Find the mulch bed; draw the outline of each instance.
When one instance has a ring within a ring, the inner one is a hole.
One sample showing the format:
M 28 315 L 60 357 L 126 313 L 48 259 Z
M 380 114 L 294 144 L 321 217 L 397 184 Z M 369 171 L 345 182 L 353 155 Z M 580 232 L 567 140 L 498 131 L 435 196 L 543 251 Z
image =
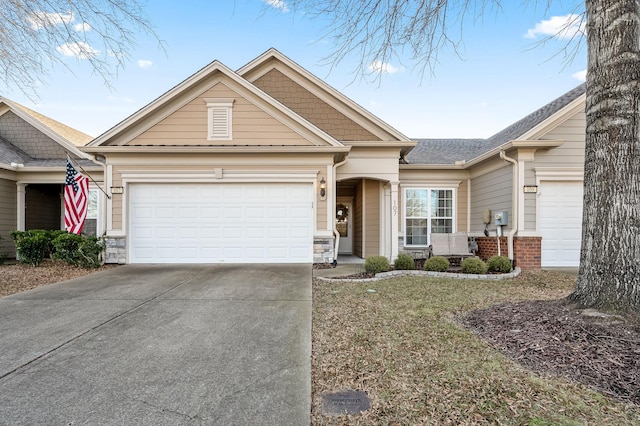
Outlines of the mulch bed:
M 627 321 L 618 316 L 600 315 L 592 311 L 584 311 L 564 300 L 549 301 L 530 301 L 497 305 L 487 309 L 474 311 L 459 319 L 465 327 L 475 332 L 497 349 L 527 368 L 544 373 L 563 376 L 625 401 L 640 404 L 640 328 L 637 321 Z M 596 316 L 586 316 L 586 312 Z

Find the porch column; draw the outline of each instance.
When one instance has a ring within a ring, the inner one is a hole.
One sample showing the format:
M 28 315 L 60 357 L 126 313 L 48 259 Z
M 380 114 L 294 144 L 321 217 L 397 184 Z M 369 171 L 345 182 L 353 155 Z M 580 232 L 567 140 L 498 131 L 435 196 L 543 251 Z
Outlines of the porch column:
M 398 255 L 398 241 L 399 233 L 398 229 L 399 211 L 400 209 L 398 199 L 398 188 L 399 182 L 395 181 L 396 182 L 390 182 L 391 192 L 391 259 L 392 261 L 396 259 Z
M 17 231 L 25 231 L 26 225 L 25 213 L 26 201 L 26 189 L 27 183 L 23 183 L 17 182 L 17 210 L 16 214 L 17 222 Z

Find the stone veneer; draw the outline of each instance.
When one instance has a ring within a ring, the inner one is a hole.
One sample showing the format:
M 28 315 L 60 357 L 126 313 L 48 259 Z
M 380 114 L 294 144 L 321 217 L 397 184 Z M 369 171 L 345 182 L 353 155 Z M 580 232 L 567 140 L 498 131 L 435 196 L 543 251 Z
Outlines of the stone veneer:
M 126 264 L 126 237 L 118 237 L 110 236 L 105 238 L 105 243 L 106 247 L 105 254 L 105 263 L 111 263 Z
M 313 248 L 313 263 L 332 263 L 334 260 L 334 238 L 315 238 Z

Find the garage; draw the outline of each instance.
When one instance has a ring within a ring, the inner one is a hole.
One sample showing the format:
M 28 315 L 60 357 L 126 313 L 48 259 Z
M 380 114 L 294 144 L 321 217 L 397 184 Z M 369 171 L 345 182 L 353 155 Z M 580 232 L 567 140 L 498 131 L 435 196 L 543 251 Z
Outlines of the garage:
M 539 193 L 539 230 L 542 237 L 542 256 L 541 261 L 542 267 L 575 267 L 579 266 L 582 220 L 583 194 L 583 183 L 579 181 L 543 181 L 540 186 Z
M 311 184 L 297 183 L 223 183 L 153 184 L 129 184 L 129 263 L 311 263 L 313 252 L 313 189 Z

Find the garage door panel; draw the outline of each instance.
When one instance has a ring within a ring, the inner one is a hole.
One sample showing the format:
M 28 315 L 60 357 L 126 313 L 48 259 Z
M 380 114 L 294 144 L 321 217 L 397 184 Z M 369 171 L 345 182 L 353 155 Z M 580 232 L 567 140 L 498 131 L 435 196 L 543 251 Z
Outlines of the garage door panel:
M 130 226 L 129 261 L 133 263 L 170 262 L 187 263 L 312 262 L 313 231 L 312 184 L 133 184 L 129 186 L 130 196 Z
M 575 267 L 579 266 L 582 224 L 583 183 L 576 181 L 543 181 L 540 186 L 539 205 L 539 230 L 542 237 L 542 257 L 541 261 L 543 267 Z

